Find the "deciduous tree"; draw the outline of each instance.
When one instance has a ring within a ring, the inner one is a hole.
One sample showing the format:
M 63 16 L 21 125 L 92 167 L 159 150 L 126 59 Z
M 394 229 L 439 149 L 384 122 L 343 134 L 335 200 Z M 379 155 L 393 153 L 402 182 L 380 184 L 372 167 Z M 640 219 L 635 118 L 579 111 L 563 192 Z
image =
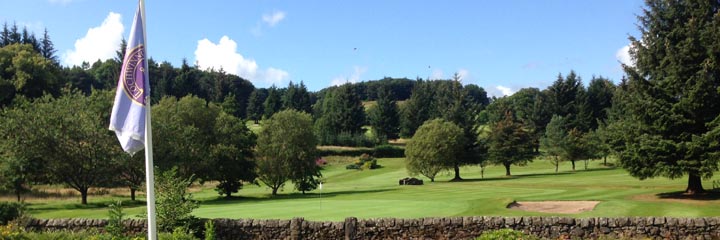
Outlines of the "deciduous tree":
M 312 119 L 310 115 L 296 110 L 284 110 L 277 113 L 265 122 L 257 140 L 256 157 L 258 180 L 272 189 L 272 195 L 277 195 L 277 191 L 290 179 L 297 185 L 304 186 L 300 191 L 312 190 L 313 182 L 318 182 L 316 178 L 320 176 L 319 167 L 314 164 L 317 157 L 317 141 L 312 129 Z
M 436 119 L 425 122 L 417 131 L 407 144 L 405 152 L 406 158 L 406 168 L 411 175 L 420 174 L 427 177 L 434 182 L 435 177 L 440 171 L 450 169 L 454 166 L 456 161 L 462 157 L 464 147 L 466 140 L 462 128 L 451 122 L 440 119 Z

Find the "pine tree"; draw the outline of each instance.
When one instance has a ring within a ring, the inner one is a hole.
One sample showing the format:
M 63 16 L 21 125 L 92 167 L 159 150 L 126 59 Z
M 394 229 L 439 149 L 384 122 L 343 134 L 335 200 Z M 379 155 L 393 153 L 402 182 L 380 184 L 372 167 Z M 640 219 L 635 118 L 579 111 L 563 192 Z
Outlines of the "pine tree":
M 429 120 L 431 115 L 430 108 L 434 95 L 431 83 L 418 80 L 412 91 L 410 99 L 406 101 L 401 111 L 401 130 L 400 135 L 406 138 L 412 137 L 419 126 L 420 127 L 425 121 Z
M 511 175 L 510 169 L 511 165 L 523 166 L 532 161 L 534 155 L 531 135 L 525 130 L 526 126 L 514 119 L 512 113 L 507 111 L 504 119 L 492 125 L 492 130 L 489 137 L 488 152 L 489 156 L 488 161 L 491 163 L 504 166 L 506 170 L 506 177 Z
M 1 33 L 0 31 L 0 47 L 2 47 L 6 46 L 10 44 L 10 31 L 8 28 L 7 22 L 6 21 L 3 25 L 3 29 Z
M 623 86 L 625 94 L 619 104 L 626 109 L 625 114 L 607 128 L 616 130 L 616 135 L 622 138 L 621 145 L 615 145 L 620 164 L 633 176 L 642 179 L 657 177 L 667 177 L 673 179 L 688 175 L 687 194 L 696 194 L 704 192 L 701 180 L 711 178 L 719 168 L 720 158 L 720 87 L 720 65 L 718 61 L 720 54 L 720 2 L 695 0 L 679 1 L 647 0 L 643 15 L 638 17 L 641 39 L 630 37 L 631 45 L 630 54 L 635 66 L 624 65 L 628 77 L 627 86 Z
M 565 144 L 567 133 L 564 129 L 565 127 L 565 120 L 562 116 L 554 115 L 551 120 L 548 124 L 546 128 L 545 136 L 541 139 L 541 144 L 546 154 L 551 157 L 550 161 L 552 162 L 555 167 L 555 171 L 557 174 L 560 162 L 564 160 L 560 157 L 563 153 L 563 147 Z
M 257 125 L 262 117 L 264 112 L 263 108 L 263 104 L 265 100 L 264 91 L 259 89 L 255 89 L 250 95 L 248 100 L 247 111 L 247 117 L 255 122 Z
M 274 114 L 279 111 L 280 111 L 282 105 L 280 93 L 277 88 L 273 85 L 268 90 L 268 94 L 263 104 L 264 113 L 263 116 L 264 118 L 269 119 Z
M 615 89 L 615 84 L 606 78 L 600 77 L 593 77 L 588 86 L 587 93 L 587 101 L 591 116 L 590 127 L 593 130 L 598 128 L 598 121 L 605 121 L 607 118 L 607 110 L 611 107 L 612 103 L 613 94 Z
M 54 46 L 53 42 L 50 39 L 47 28 L 44 31 L 42 39 L 40 41 L 40 51 L 42 56 L 46 58 L 51 60 L 57 64 L 58 64 L 58 60 L 56 55 L 54 54 L 58 51 L 54 48 Z
M 392 97 L 392 94 L 389 89 L 385 87 L 381 87 L 378 91 L 376 105 L 375 105 L 369 109 L 368 118 L 378 142 L 385 142 L 390 139 L 397 139 L 399 136 L 399 114 L 396 102 Z

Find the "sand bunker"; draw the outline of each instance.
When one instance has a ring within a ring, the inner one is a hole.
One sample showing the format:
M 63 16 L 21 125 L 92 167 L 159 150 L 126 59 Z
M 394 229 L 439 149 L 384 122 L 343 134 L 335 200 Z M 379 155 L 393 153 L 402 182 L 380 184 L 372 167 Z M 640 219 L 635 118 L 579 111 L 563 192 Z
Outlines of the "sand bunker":
M 537 202 L 514 202 L 508 205 L 507 208 L 512 209 L 527 211 L 539 212 L 548 213 L 552 213 L 571 214 L 584 212 L 593 210 L 595 206 L 600 202 L 598 201 L 539 201 Z

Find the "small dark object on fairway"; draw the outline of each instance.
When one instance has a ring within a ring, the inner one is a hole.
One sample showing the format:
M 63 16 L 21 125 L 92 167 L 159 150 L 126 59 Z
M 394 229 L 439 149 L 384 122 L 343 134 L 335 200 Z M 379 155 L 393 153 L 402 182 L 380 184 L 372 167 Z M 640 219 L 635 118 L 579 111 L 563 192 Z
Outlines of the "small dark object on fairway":
M 423 180 L 415 178 L 405 177 L 407 178 L 400 179 L 399 182 L 400 185 L 423 185 Z

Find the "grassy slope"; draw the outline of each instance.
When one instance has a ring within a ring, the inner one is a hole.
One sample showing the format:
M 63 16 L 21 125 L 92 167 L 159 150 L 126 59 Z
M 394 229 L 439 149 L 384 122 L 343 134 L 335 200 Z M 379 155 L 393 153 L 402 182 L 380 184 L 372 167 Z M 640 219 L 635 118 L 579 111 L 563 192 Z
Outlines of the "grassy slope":
M 343 162 L 335 162 L 324 170 L 324 183 L 322 191 L 317 190 L 304 195 L 294 191 L 291 185 L 285 186 L 285 190 L 275 197 L 270 196 L 270 191 L 267 187 L 249 186 L 239 192 L 241 197 L 230 199 L 219 198 L 210 185 L 195 194 L 195 199 L 201 200 L 201 206 L 193 215 L 204 218 L 273 218 L 288 219 L 294 217 L 303 217 L 310 220 L 341 220 L 346 217 L 371 218 L 389 217 L 404 218 L 439 216 L 499 215 L 508 216 L 531 215 L 551 215 L 510 210 L 504 207 L 514 200 L 595 200 L 602 201 L 594 211 L 570 215 L 579 217 L 600 216 L 720 216 L 720 200 L 693 200 L 659 199 L 656 194 L 685 190 L 686 179 L 671 180 L 663 178 L 640 181 L 629 176 L 624 170 L 604 168 L 597 161 L 590 164 L 590 170 L 569 171 L 570 163 L 564 163 L 559 174 L 554 174 L 552 165 L 541 160 L 524 167 L 512 167 L 513 177 L 504 177 L 504 168 L 497 166 L 488 167 L 485 172 L 485 179 L 480 179 L 479 167 L 464 167 L 461 172 L 466 181 L 460 182 L 447 182 L 452 177 L 450 173 L 442 173 L 433 184 L 427 180 L 423 186 L 398 186 L 398 179 L 407 176 L 402 158 L 378 160 L 384 168 L 364 171 L 345 170 Z M 76 217 L 105 218 L 108 212 L 103 206 L 111 201 L 110 197 L 91 197 L 90 202 L 96 206 L 83 206 L 65 201 L 49 203 L 37 203 L 30 205 L 32 215 L 43 218 Z M 141 213 L 145 203 L 137 202 L 125 210 L 131 216 Z M 711 182 L 706 180 L 704 187 L 711 188 Z M 578 162 L 578 169 L 582 169 L 582 162 Z

